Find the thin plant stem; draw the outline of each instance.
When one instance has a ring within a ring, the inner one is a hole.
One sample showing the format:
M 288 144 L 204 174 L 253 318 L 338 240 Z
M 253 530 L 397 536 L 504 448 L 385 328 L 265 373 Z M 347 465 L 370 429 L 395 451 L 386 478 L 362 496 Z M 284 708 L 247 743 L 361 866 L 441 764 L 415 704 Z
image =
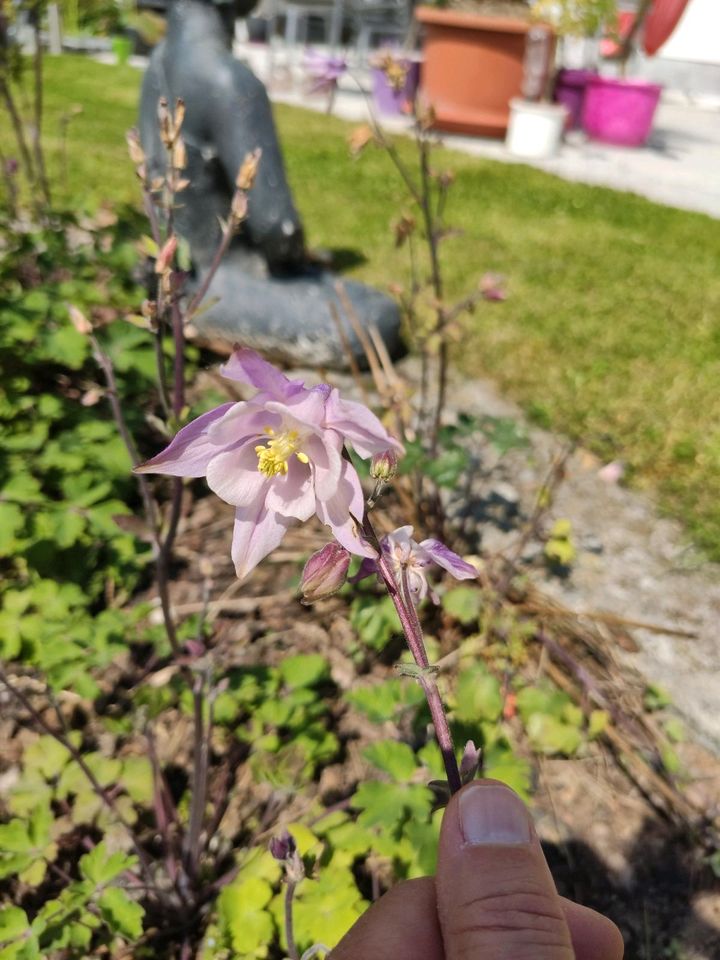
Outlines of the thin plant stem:
M 0 94 L 10 117 L 25 175 L 32 194 L 36 183 L 35 169 L 25 135 L 22 119 L 10 87 L 4 75 L 0 79 Z M 1 68 L 6 71 L 6 65 Z
M 18 192 L 16 180 L 8 165 L 8 159 L 0 147 L 0 163 L 2 166 L 2 174 L 7 194 L 8 206 L 12 217 L 17 217 L 18 213 Z
M 365 517 L 363 527 L 365 534 L 378 551 L 377 565 L 380 575 L 383 580 L 400 619 L 408 646 L 415 662 L 422 672 L 419 678 L 427 701 L 440 750 L 442 755 L 451 794 L 456 793 L 462 786 L 450 729 L 437 684 L 435 673 L 430 666 L 425 647 L 422 629 L 409 591 L 406 572 L 403 571 L 399 586 L 391 565 L 381 549 L 375 532 L 369 519 Z
M 0 681 L 8 691 L 23 707 L 30 715 L 35 723 L 49 735 L 66 749 L 72 758 L 76 762 L 87 779 L 98 797 L 107 807 L 128 834 L 140 862 L 147 876 L 151 876 L 151 864 L 145 852 L 141 846 L 131 826 L 118 809 L 111 794 L 101 785 L 80 752 L 63 733 L 59 733 L 48 724 L 26 695 L 14 685 L 4 670 L 0 667 Z
M 107 394 L 115 421 L 122 440 L 127 450 L 134 468 L 140 465 L 141 460 L 123 413 L 113 367 L 110 357 L 105 353 L 95 335 L 91 332 L 90 337 L 96 361 L 101 369 L 106 382 Z M 159 546 L 158 519 L 157 507 L 152 495 L 149 482 L 143 474 L 136 474 L 147 521 L 151 529 L 156 546 Z
M 34 70 L 34 90 L 32 139 L 36 165 L 44 200 L 48 207 L 52 204 L 48 180 L 46 172 L 42 142 L 43 96 L 43 55 L 41 35 L 41 1 L 35 3 L 33 23 L 35 47 L 33 60 Z
M 224 229 L 221 241 L 216 250 L 212 261 L 199 287 L 193 296 L 185 312 L 186 319 L 190 321 L 200 305 L 207 293 L 211 283 L 229 247 L 235 232 L 229 222 Z
M 299 954 L 294 935 L 293 910 L 293 899 L 297 883 L 288 877 L 284 901 L 284 919 L 288 953 L 289 960 L 300 960 Z

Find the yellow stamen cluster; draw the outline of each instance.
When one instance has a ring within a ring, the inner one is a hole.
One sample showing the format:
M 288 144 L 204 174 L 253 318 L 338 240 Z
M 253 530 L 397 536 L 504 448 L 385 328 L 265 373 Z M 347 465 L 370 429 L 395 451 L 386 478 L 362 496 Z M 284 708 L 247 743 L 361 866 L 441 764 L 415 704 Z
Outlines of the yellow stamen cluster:
M 276 436 L 273 428 L 266 427 L 264 431 L 271 439 L 265 444 L 258 444 L 254 449 L 258 459 L 258 470 L 267 477 L 272 477 L 280 475 L 286 475 L 288 471 L 288 460 L 294 454 L 302 464 L 310 462 L 308 456 L 297 449 L 299 442 L 299 433 L 295 430 L 284 431 Z

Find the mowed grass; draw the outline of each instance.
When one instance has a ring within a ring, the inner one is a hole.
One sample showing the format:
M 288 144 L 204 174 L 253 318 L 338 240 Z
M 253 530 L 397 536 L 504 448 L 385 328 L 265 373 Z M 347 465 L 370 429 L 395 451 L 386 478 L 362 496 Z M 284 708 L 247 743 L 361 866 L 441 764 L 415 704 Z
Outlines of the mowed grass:
M 604 458 L 626 460 L 631 482 L 651 492 L 665 511 L 683 520 L 694 537 L 716 560 L 720 558 L 720 223 L 708 217 L 660 206 L 633 195 L 567 182 L 522 165 L 506 165 L 440 150 L 434 163 L 457 174 L 447 212 L 449 223 L 462 232 L 443 243 L 443 256 L 449 297 L 467 292 L 487 269 L 506 275 L 509 296 L 505 303 L 484 305 L 469 320 L 455 359 L 465 373 L 490 375 L 538 421 L 577 439 Z M 400 210 L 408 207 L 404 190 L 384 153 L 370 148 L 357 160 L 350 159 L 345 140 L 351 126 L 320 114 L 279 106 L 276 111 L 289 177 L 312 245 L 333 249 L 351 274 L 381 286 L 407 279 L 405 252 L 394 248 L 391 225 Z M 47 130 L 51 169 L 60 176 L 58 117 L 75 102 L 84 110 L 69 126 L 67 185 L 56 190 L 61 201 L 76 207 L 105 200 L 137 203 L 137 187 L 125 151 L 124 130 L 135 122 L 140 75 L 130 68 L 109 67 L 76 57 L 47 60 Z M 402 140 L 400 151 L 411 162 L 412 145 Z

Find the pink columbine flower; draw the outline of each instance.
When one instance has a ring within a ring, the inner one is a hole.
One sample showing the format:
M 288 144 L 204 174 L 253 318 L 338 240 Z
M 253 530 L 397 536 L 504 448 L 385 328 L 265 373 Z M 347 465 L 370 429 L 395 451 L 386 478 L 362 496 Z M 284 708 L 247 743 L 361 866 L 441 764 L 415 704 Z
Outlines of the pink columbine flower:
M 390 448 L 402 449 L 365 405 L 341 399 L 336 389 L 324 384 L 309 389 L 299 380 L 291 380 L 250 349 L 238 349 L 220 371 L 224 377 L 251 385 L 259 391 L 248 401 L 224 403 L 183 427 L 164 451 L 137 468 L 137 472 L 158 473 L 186 477 L 205 476 L 211 490 L 236 508 L 232 552 L 238 578 L 244 579 L 265 556 L 278 546 L 293 520 L 305 521 L 315 514 L 331 529 L 336 540 L 354 554 L 369 558 L 377 554 L 357 527 L 364 513 L 364 497 L 358 474 L 342 452 L 347 440 L 362 459 Z
M 413 527 L 408 525 L 399 528 L 381 538 L 380 545 L 383 553 L 391 563 L 396 580 L 400 583 L 405 579 L 413 602 L 417 603 L 429 595 L 434 604 L 438 602 L 437 596 L 428 583 L 427 574 L 431 566 L 439 566 L 446 570 L 456 579 L 475 579 L 478 575 L 477 569 L 436 539 L 425 539 L 419 543 L 412 539 Z M 351 579 L 354 583 L 378 571 L 377 562 L 373 557 L 363 560 L 357 574 Z

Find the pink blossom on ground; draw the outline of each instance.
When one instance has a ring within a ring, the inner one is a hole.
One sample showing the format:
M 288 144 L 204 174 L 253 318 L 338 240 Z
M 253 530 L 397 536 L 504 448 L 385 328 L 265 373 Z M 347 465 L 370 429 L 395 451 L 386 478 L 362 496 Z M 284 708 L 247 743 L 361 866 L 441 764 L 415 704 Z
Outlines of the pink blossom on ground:
M 418 543 L 412 537 L 413 527 L 408 525 L 397 529 L 380 540 L 381 549 L 392 565 L 395 576 L 399 583 L 405 578 L 413 602 L 417 603 L 429 595 L 432 601 L 438 603 L 437 597 L 426 578 L 430 567 L 438 566 L 446 570 L 456 579 L 476 579 L 478 575 L 477 569 L 436 539 L 426 539 Z M 363 561 L 360 568 L 351 581 L 356 582 L 378 571 L 376 559 L 368 558 Z
M 344 443 L 350 442 L 358 455 L 366 459 L 389 448 L 401 450 L 401 445 L 390 436 L 375 415 L 361 404 L 341 399 L 337 390 L 323 383 L 308 390 L 300 380 L 291 380 L 252 350 L 240 348 L 221 369 L 222 376 L 254 386 L 258 392 L 248 401 L 224 403 L 183 427 L 164 451 L 137 468 L 137 472 L 206 478 L 211 490 L 236 508 L 232 550 L 237 576 L 243 580 L 280 542 L 293 521 L 305 521 L 315 514 L 331 529 L 336 540 L 350 552 L 368 558 L 376 554 L 357 526 L 364 514 L 364 497 L 358 474 L 343 454 Z

